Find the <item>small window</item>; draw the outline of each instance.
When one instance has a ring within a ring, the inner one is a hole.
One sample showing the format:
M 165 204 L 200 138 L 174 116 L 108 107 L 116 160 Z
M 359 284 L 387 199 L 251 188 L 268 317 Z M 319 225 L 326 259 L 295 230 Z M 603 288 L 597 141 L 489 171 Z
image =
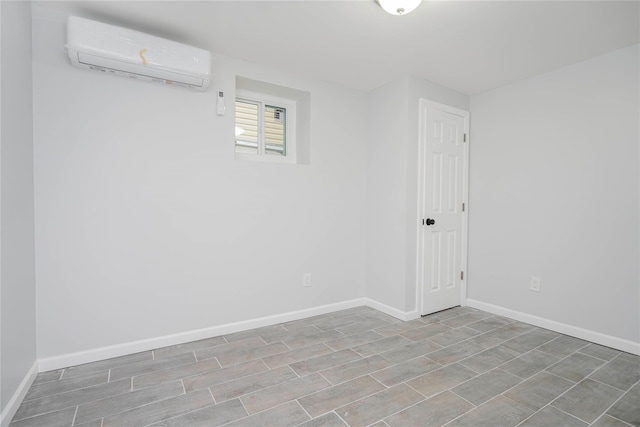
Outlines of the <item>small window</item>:
M 245 91 L 238 91 L 235 106 L 235 147 L 236 157 L 243 158 L 251 158 L 257 160 L 269 160 L 295 162 L 295 147 L 293 139 L 295 134 L 293 128 L 295 109 L 296 105 L 285 100 Z

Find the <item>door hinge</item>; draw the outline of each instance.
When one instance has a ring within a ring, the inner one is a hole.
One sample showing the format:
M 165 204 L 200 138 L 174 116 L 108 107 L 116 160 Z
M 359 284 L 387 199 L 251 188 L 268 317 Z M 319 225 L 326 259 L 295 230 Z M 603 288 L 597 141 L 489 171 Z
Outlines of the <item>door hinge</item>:
M 465 212 L 465 204 L 463 201 L 462 206 L 462 212 Z
M 464 280 L 464 273 L 465 272 L 461 271 L 461 280 Z
M 467 134 L 465 133 L 463 137 L 463 142 L 467 142 Z

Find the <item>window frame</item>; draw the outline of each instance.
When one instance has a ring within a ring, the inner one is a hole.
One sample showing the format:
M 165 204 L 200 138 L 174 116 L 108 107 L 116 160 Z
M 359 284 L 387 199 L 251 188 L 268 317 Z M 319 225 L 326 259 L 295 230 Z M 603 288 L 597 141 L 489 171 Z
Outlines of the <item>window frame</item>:
M 235 152 L 237 139 L 234 132 L 234 153 L 236 159 L 258 161 L 281 163 L 297 163 L 296 154 L 296 132 L 295 128 L 296 120 L 296 101 L 290 99 L 278 97 L 263 93 L 241 89 L 237 89 L 234 101 L 234 124 L 235 126 L 236 114 L 235 106 L 237 101 L 250 103 L 258 105 L 258 149 L 256 154 L 250 153 L 241 153 Z M 264 111 L 266 106 L 277 108 L 281 108 L 285 110 L 285 127 L 284 131 L 285 143 L 284 150 L 286 155 L 271 155 L 266 153 L 264 132 L 265 134 Z

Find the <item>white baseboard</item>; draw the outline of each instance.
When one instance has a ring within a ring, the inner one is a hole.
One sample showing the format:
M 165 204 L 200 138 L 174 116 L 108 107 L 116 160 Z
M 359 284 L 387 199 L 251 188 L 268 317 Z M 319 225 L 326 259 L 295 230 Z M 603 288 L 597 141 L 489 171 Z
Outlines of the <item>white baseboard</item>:
M 34 381 L 39 371 L 39 366 L 38 361 L 34 361 L 32 366 L 27 373 L 18 387 L 18 388 L 0 414 L 0 427 L 7 427 L 16 413 L 23 400 Z
M 365 297 L 296 311 L 237 322 L 170 335 L 84 351 L 47 358 L 39 359 L 39 368 L 41 372 L 68 367 L 131 354 L 208 338 L 285 322 L 292 321 L 345 309 L 366 305 Z
M 419 316 L 418 312 L 415 310 L 409 312 L 405 312 L 372 299 L 368 298 L 364 298 L 365 301 L 365 305 L 378 310 L 384 313 L 394 317 L 401 320 L 406 321 L 412 320 L 418 318 Z
M 499 306 L 470 299 L 467 299 L 467 305 L 490 313 L 499 315 L 564 334 L 630 353 L 640 355 L 640 343 L 635 342 L 593 331 L 528 314 Z

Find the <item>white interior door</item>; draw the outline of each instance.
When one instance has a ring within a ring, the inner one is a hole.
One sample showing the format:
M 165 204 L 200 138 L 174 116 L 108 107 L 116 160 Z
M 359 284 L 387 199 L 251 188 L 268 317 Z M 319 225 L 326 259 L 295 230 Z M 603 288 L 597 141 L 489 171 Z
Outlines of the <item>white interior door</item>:
M 468 132 L 469 112 L 421 99 L 420 106 L 418 213 L 419 222 L 418 241 L 418 288 L 421 292 L 421 314 L 423 315 L 460 305 L 465 291 L 464 282 L 464 271 L 466 267 L 466 249 L 467 245 L 466 226 L 466 212 L 468 165 Z

